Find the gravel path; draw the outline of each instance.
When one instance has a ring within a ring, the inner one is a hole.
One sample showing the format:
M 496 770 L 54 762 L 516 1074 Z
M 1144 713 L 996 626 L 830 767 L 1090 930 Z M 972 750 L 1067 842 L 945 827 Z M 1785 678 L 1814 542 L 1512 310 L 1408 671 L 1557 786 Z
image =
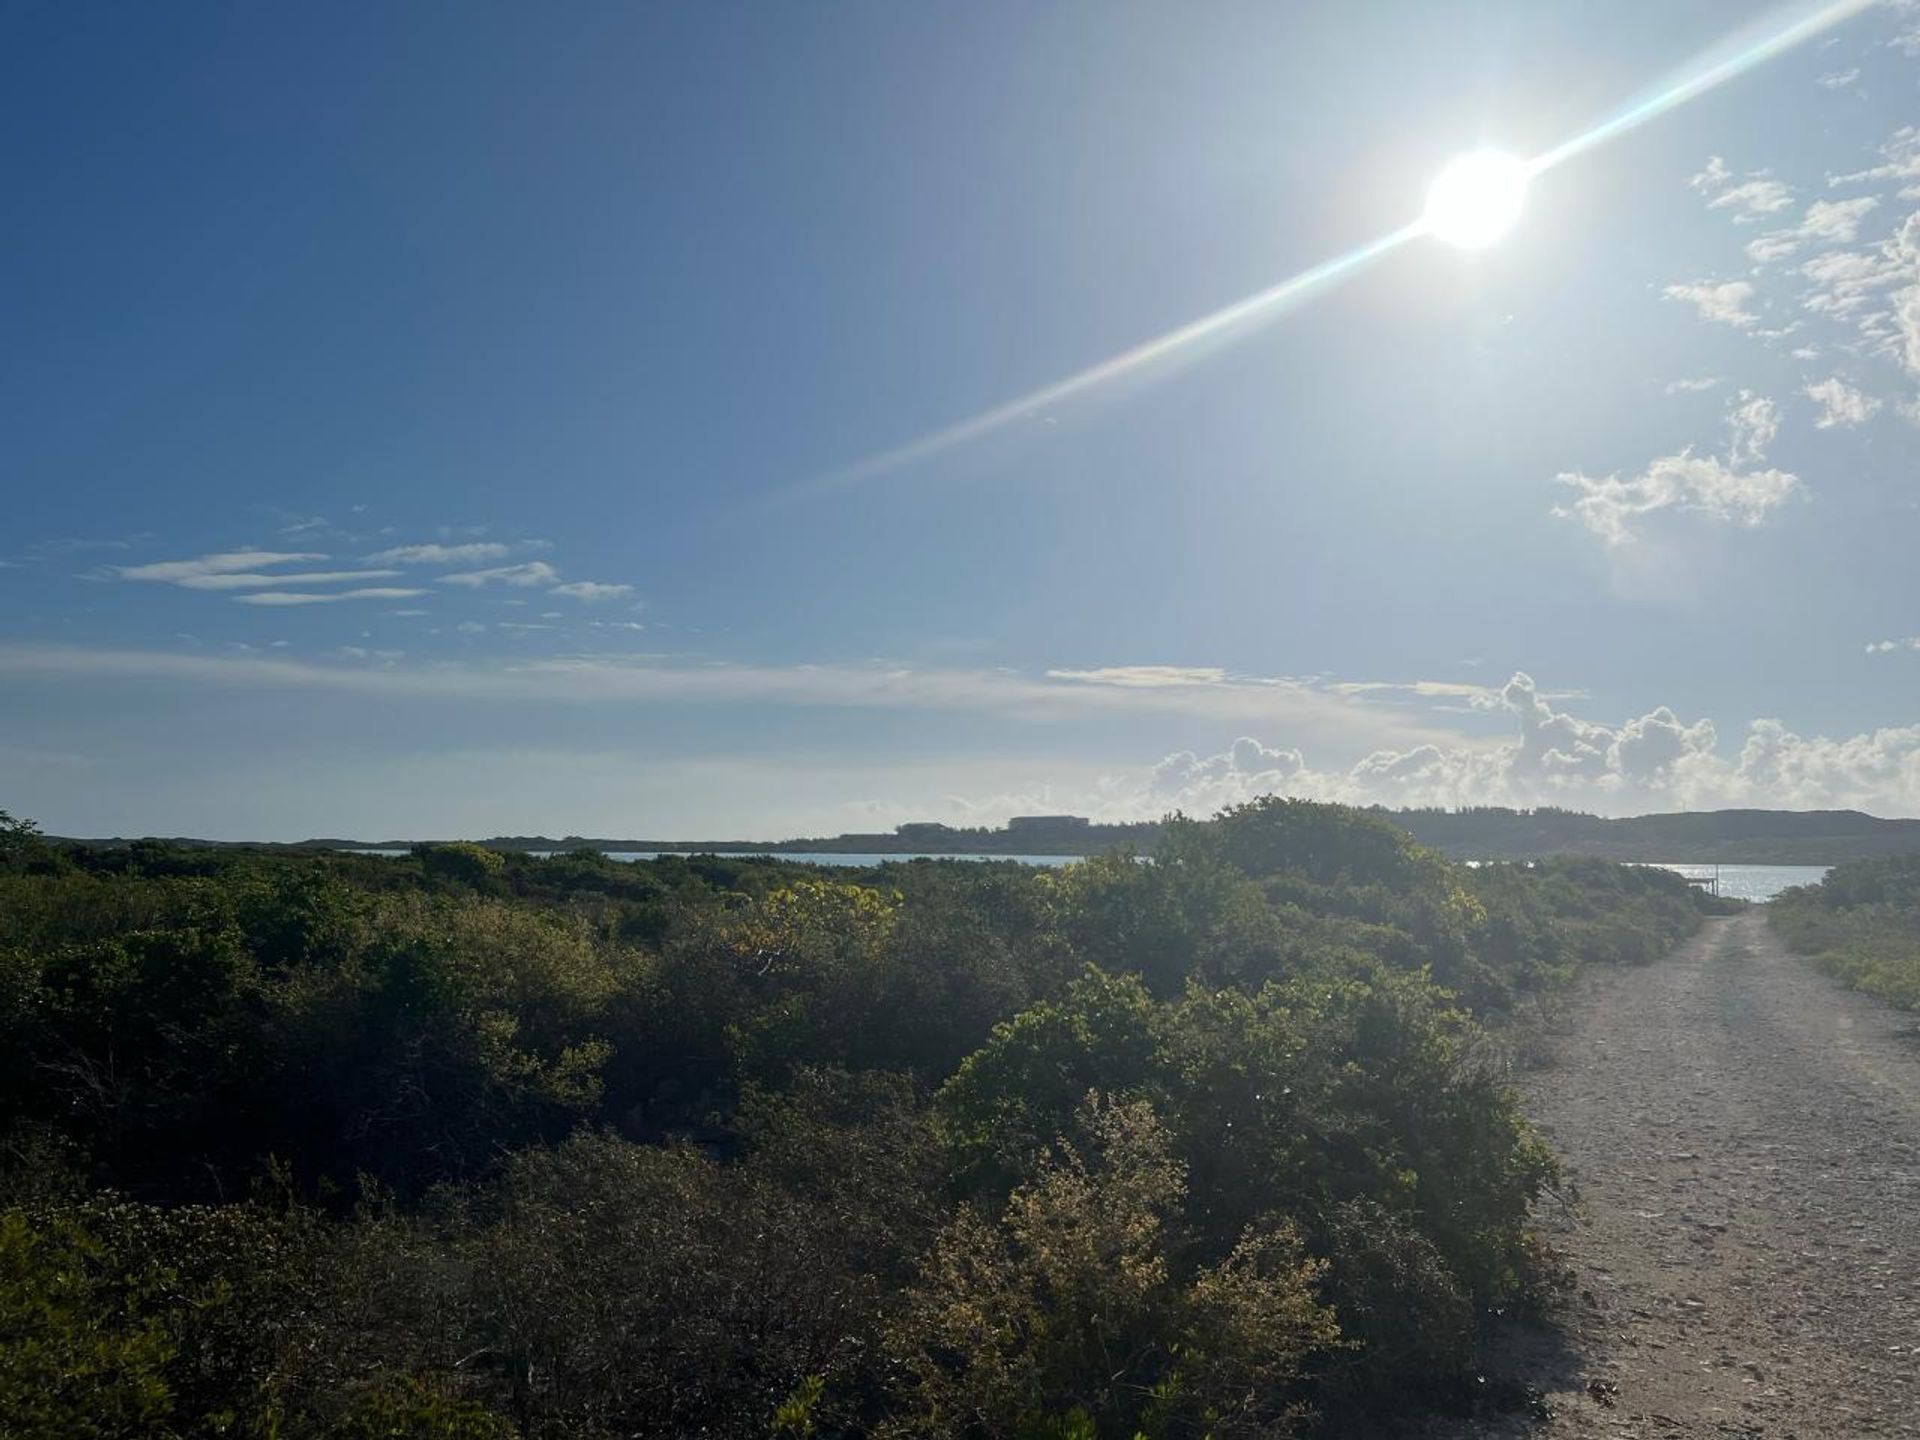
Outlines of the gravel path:
M 1545 1394 L 1541 1414 L 1436 1433 L 1554 1437 L 1685 1436 L 1835 1437 L 1920 1435 L 1920 1044 L 1912 1018 L 1839 988 L 1775 941 L 1760 911 L 1714 921 L 1666 963 L 1596 975 L 1575 994 L 1540 1067 L 1521 1076 L 1530 1112 L 1564 1157 L 1578 1199 L 1569 1209 L 1547 1206 L 1542 1226 L 1576 1272 L 1575 1289 L 1559 1335 L 1517 1334 L 1500 1366 Z

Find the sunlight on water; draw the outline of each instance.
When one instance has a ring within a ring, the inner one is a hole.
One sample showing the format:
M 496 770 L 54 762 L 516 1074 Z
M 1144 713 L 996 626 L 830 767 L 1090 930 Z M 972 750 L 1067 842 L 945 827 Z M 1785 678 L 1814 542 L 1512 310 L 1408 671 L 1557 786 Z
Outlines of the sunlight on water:
M 1722 897 L 1754 901 L 1768 901 L 1787 888 L 1818 883 L 1832 867 L 1815 865 L 1762 865 L 1643 862 L 1662 868 L 1671 869 L 1691 879 L 1712 878 L 1717 872 L 1719 879 L 1719 893 Z

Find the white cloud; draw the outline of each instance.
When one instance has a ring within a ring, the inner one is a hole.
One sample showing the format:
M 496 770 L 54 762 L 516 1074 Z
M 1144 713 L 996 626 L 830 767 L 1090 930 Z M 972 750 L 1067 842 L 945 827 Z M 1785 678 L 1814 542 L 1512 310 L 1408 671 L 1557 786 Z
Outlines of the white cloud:
M 1110 718 L 1201 717 L 1212 723 L 1283 728 L 1306 743 L 1415 744 L 1449 734 L 1402 706 L 1375 705 L 1309 681 L 1225 678 L 1217 683 L 1145 685 L 1094 683 L 1001 669 L 918 669 L 879 665 L 796 664 L 780 666 L 704 664 L 645 655 L 568 654 L 468 662 L 414 663 L 373 672 L 275 657 L 243 659 L 171 652 L 0 645 L 0 677 L 26 677 L 38 682 L 84 677 L 254 690 L 341 691 L 361 696 L 571 705 L 700 704 L 988 714 L 1029 721 L 1081 725 Z
M 408 564 L 441 565 L 467 564 L 506 557 L 510 551 L 507 545 L 494 542 L 476 542 L 452 545 L 432 543 L 394 547 L 366 556 L 366 562 L 374 564 Z
M 115 572 L 121 579 L 181 584 L 207 576 L 245 572 L 281 564 L 327 560 L 328 555 L 308 552 L 276 552 L 260 550 L 244 550 L 209 554 L 188 560 L 161 562 L 129 567 L 115 567 Z
M 1704 193 L 1714 193 L 1727 183 L 1731 176 L 1731 172 L 1721 155 L 1710 155 L 1701 171 L 1691 177 L 1689 183 L 1691 187 Z
M 1861 72 L 1857 66 L 1841 71 L 1823 73 L 1818 78 L 1817 83 L 1826 89 L 1835 90 L 1847 88 L 1859 79 Z
M 1763 461 L 1779 427 L 1777 409 L 1770 399 L 1741 390 L 1727 416 L 1730 432 L 1727 458 L 1695 454 L 1691 448 L 1653 460 L 1640 474 L 1624 478 L 1616 473 L 1596 478 L 1577 471 L 1560 473 L 1555 481 L 1577 492 L 1577 499 L 1553 510 L 1556 515 L 1576 519 L 1611 548 L 1635 540 L 1640 522 L 1662 511 L 1694 512 L 1718 521 L 1754 527 L 1801 489 L 1798 476 L 1778 469 L 1753 469 Z
M 1750 805 L 1791 808 L 1860 808 L 1883 814 L 1920 813 L 1920 726 L 1895 727 L 1835 740 L 1797 735 L 1772 718 L 1752 721 L 1740 751 L 1730 758 L 1718 753 L 1716 728 L 1709 719 L 1687 723 L 1663 705 L 1615 727 L 1554 710 L 1529 677 L 1520 672 L 1499 693 L 1496 709 L 1511 716 L 1519 732 L 1513 739 L 1488 745 L 1455 739 L 1375 751 L 1345 769 L 1314 770 L 1301 753 L 1243 738 L 1222 754 L 1205 757 L 1179 751 L 1131 782 L 1111 787 L 1103 802 L 1110 815 L 1144 815 L 1175 808 L 1201 814 L 1270 793 L 1386 806 L 1552 803 L 1615 813 L 1660 809 Z
M 1729 411 L 1728 422 L 1730 431 L 1729 460 L 1735 466 L 1756 464 L 1764 459 L 1778 431 L 1779 423 L 1777 409 L 1772 399 L 1741 390 Z
M 1920 127 L 1909 125 L 1899 130 L 1881 146 L 1881 163 L 1858 171 L 1827 177 L 1830 186 L 1875 182 L 1903 182 L 1920 180 Z M 1903 198 L 1916 198 L 1903 191 Z
M 441 583 L 478 588 L 494 583 L 520 588 L 552 585 L 561 578 L 552 566 L 543 561 L 532 561 L 515 565 L 448 574 L 438 577 Z
M 209 590 L 244 589 L 278 585 L 304 585 L 338 583 L 392 577 L 401 574 L 399 570 L 383 568 L 339 571 L 260 573 L 219 573 L 190 576 L 175 582 L 186 588 Z
M 548 593 L 579 599 L 589 603 L 626 596 L 633 593 L 633 586 L 626 584 L 613 584 L 588 581 L 578 581 L 554 586 Z
M 1810 204 L 1798 225 L 1768 232 L 1748 244 L 1746 254 L 1758 265 L 1792 256 L 1804 246 L 1827 247 L 1851 243 L 1857 239 L 1861 222 L 1880 204 L 1876 196 L 1862 196 L 1844 201 L 1817 200 Z
M 1159 688 L 1222 684 L 1229 678 L 1222 668 L 1162 665 L 1103 666 L 1090 669 L 1055 669 L 1045 672 L 1049 679 L 1126 688 Z
M 1702 282 L 1668 285 L 1664 292 L 1668 298 L 1683 301 L 1694 306 L 1702 319 L 1745 329 L 1756 325 L 1758 317 L 1747 307 L 1755 293 L 1755 286 L 1748 281 Z
M 1673 509 L 1697 512 L 1716 520 L 1755 526 L 1800 488 L 1798 476 L 1775 469 L 1742 474 L 1718 458 L 1685 451 L 1653 460 L 1641 474 L 1623 479 L 1616 474 L 1595 478 L 1579 472 L 1564 472 L 1555 479 L 1578 492 L 1577 499 L 1553 513 L 1574 518 L 1609 545 L 1625 544 L 1635 539 L 1635 522 L 1653 513 Z
M 1732 209 L 1736 223 L 1749 223 L 1761 217 L 1789 207 L 1793 201 L 1793 191 L 1782 182 L 1756 174 L 1742 183 L 1718 189 L 1708 204 L 1710 209 Z
M 1815 422 L 1817 428 L 1851 427 L 1864 423 L 1880 408 L 1881 402 L 1835 376 L 1806 386 L 1804 393 L 1822 406 L 1822 412 Z
M 1867 654 L 1883 654 L 1901 651 L 1920 651 L 1920 635 L 1901 639 L 1887 639 L 1868 643 L 1865 648 Z
M 428 592 L 420 589 L 388 587 L 368 587 L 332 592 L 307 592 L 261 591 L 231 596 L 235 602 L 255 606 L 284 607 L 331 603 L 353 600 L 385 600 L 415 598 Z
M 1668 382 L 1664 388 L 1666 394 L 1695 393 L 1704 392 L 1725 383 L 1723 377 L 1705 376 L 1681 378 Z

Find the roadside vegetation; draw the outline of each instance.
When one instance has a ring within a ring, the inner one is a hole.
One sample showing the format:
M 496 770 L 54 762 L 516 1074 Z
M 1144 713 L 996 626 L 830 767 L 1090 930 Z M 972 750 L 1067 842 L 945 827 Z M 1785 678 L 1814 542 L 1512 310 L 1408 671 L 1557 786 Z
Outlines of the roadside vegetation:
M 1818 884 L 1787 890 L 1769 905 L 1769 921 L 1784 940 L 1849 986 L 1910 1009 L 1920 1009 L 1920 853 L 1846 863 L 1835 867 Z
M 54 846 L 0 815 L 0 1432 L 10 1435 L 482 1440 L 620 1436 L 1021 1437 L 1072 1440 L 1369 1433 L 1391 1412 L 1467 1404 L 1483 1319 L 1538 1294 L 1550 1270 L 1525 1221 L 1555 1162 L 1521 1117 L 1484 1023 L 1564 984 L 1581 966 L 1654 960 L 1697 925 L 1701 903 L 1675 875 L 1584 860 L 1456 868 L 1375 816 L 1273 799 L 1167 827 L 1154 863 L 1114 854 L 1052 872 L 999 863 L 918 862 L 850 872 L 744 857 L 616 863 L 590 852 L 539 859 L 447 844 L 397 859 L 179 848 Z

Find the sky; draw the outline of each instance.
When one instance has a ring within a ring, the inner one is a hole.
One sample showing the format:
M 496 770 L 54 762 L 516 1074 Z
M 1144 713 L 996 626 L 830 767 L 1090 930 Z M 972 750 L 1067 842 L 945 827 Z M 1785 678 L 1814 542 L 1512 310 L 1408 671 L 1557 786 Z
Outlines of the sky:
M 510 5 L 78 5 L 12 8 L 0 73 L 0 807 L 71 835 L 781 837 L 1054 811 L 1133 819 L 1280 792 L 1369 804 L 1558 804 L 1611 813 L 1750 805 L 1920 813 L 1920 5 L 1457 3 Z M 1073 387 L 1056 384 L 1403 230 L 1451 159 L 1480 148 L 1563 158 L 1535 175 L 1512 232 L 1472 252 L 1415 233 L 1296 297 Z

